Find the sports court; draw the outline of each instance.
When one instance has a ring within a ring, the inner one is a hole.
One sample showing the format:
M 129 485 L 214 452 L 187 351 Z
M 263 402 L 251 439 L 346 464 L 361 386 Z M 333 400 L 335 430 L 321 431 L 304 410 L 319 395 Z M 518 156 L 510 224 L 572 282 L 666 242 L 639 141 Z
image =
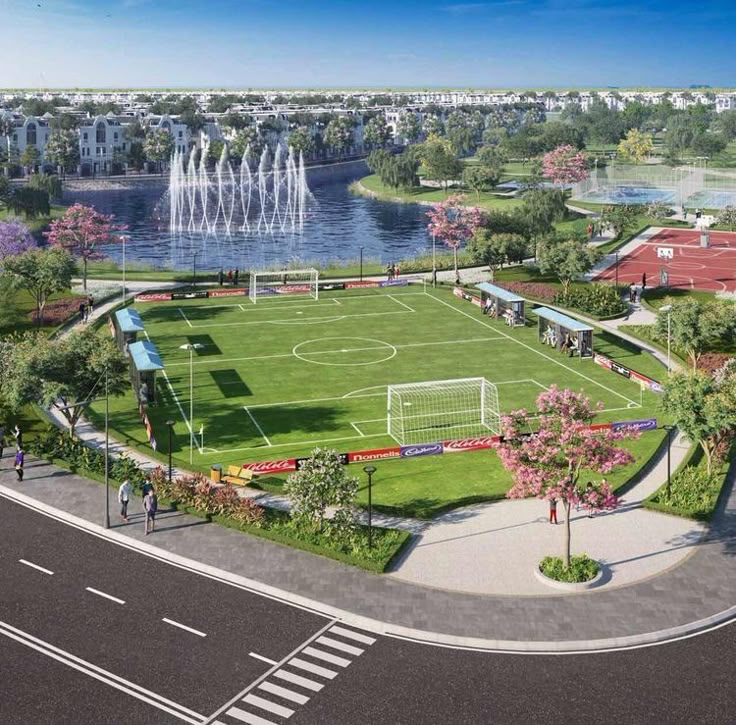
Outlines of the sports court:
M 641 283 L 642 275 L 646 273 L 648 287 L 661 286 L 664 281 L 662 274 L 666 274 L 668 286 L 680 288 L 719 292 L 736 290 L 736 233 L 710 231 L 710 246 L 706 248 L 701 247 L 701 231 L 693 229 L 664 229 L 648 239 L 641 240 L 640 244 L 631 252 L 619 259 L 617 275 L 615 262 L 596 277 L 595 281 L 614 281 L 617 276 L 620 283 Z

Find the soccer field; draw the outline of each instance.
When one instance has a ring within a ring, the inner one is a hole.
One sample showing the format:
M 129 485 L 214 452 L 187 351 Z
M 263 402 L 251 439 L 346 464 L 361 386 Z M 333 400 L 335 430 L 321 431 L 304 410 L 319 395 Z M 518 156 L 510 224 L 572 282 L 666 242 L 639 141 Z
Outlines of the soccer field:
M 157 382 L 158 403 L 148 410 L 161 451 L 166 449 L 166 418 L 177 420 L 174 456 L 189 462 L 190 353 L 180 347 L 188 343 L 200 344 L 193 357 L 194 420 L 190 422 L 195 433 L 194 467 L 206 471 L 213 463 L 228 464 L 306 456 L 315 446 L 328 446 L 342 452 L 397 445 L 386 431 L 387 385 L 482 376 L 497 386 L 501 412 L 534 405 L 537 394 L 554 384 L 581 390 L 606 407 L 600 420 L 629 420 L 653 414 L 655 395 L 587 360 L 571 359 L 537 342 L 536 318 L 525 328 L 512 328 L 481 315 L 479 309 L 443 290 L 415 286 L 323 292 L 318 299 L 282 296 L 251 301 L 245 297 L 138 304 L 148 336 L 158 347 L 166 369 Z M 390 474 L 394 493 L 389 498 L 401 498 L 402 478 L 424 475 L 464 475 L 468 480 L 469 496 L 478 495 L 484 477 L 498 474 L 494 453 L 486 451 L 423 459 L 380 461 L 383 474 Z M 659 378 L 662 370 L 648 355 L 596 331 L 595 349 L 641 372 Z M 425 442 L 452 438 L 440 429 Z

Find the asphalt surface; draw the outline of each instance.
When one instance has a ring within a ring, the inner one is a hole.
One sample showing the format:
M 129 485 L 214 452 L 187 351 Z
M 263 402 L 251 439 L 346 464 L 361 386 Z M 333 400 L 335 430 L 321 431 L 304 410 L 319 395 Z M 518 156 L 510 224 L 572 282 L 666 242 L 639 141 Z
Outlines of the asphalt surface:
M 736 723 L 736 624 L 679 642 L 625 652 L 556 656 L 501 655 L 438 648 L 366 633 L 278 601 L 199 575 L 118 545 L 0 498 L 0 723 L 199 723 L 214 715 L 224 725 L 283 723 L 561 723 Z M 205 637 L 162 621 L 166 618 L 202 633 Z M 109 685 L 114 677 L 121 689 Z

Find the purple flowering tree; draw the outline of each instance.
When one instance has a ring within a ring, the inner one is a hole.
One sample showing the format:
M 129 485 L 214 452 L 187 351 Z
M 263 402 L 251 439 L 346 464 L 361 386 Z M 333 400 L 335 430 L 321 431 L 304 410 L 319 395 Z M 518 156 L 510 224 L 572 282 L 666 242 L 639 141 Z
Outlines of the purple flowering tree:
M 37 243 L 25 225 L 19 222 L 13 221 L 8 222 L 0 222 L 0 264 L 5 258 L 16 256 L 30 249 L 37 247 Z

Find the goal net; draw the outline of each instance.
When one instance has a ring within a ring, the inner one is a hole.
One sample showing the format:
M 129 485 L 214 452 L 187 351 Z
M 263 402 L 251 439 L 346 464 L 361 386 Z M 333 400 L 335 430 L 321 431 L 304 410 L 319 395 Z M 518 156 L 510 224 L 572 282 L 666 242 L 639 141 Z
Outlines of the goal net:
M 298 296 L 307 296 L 318 300 L 318 290 L 319 274 L 318 270 L 313 269 L 270 271 L 250 271 L 249 296 L 252 302 L 256 303 L 259 299 L 270 298 L 281 295 Z
M 484 378 L 459 379 L 394 385 L 388 385 L 387 414 L 388 433 L 401 445 L 408 445 L 460 438 L 494 435 L 500 434 L 500 418 L 497 387 Z

